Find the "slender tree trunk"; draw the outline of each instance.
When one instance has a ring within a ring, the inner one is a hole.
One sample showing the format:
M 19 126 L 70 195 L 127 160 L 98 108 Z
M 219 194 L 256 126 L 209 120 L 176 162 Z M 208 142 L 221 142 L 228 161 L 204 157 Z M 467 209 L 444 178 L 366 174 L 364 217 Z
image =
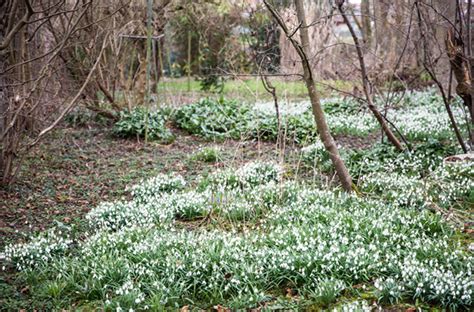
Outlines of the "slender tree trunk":
M 6 86 L 8 83 L 6 76 L 0 74 L 0 135 L 4 132 L 6 125 L 6 115 L 8 108 L 9 101 L 9 97 L 8 90 Z M 0 43 L 2 43 L 6 34 L 8 25 L 8 15 L 9 1 L 2 1 L 0 4 Z M 6 155 L 6 141 L 3 139 L 1 143 L 0 158 L 0 180 L 4 180 L 3 179 L 5 175 Z M 8 61 L 8 56 L 5 50 L 0 50 L 0 72 L 4 71 L 7 65 Z
M 370 9 L 370 1 L 368 0 L 362 0 L 361 3 L 361 11 L 362 31 L 364 38 L 365 43 L 369 46 L 371 45 L 372 37 L 372 28 L 370 14 L 371 16 Z
M 288 39 L 295 49 L 302 62 L 304 71 L 304 78 L 310 99 L 313 113 L 319 135 L 330 157 L 343 188 L 347 192 L 352 192 L 352 179 L 340 155 L 337 147 L 326 122 L 323 110 L 321 106 L 319 94 L 316 89 L 314 78 L 308 57 L 309 45 L 308 24 L 307 26 L 304 10 L 304 6 L 302 0 L 295 0 L 299 25 L 295 31 L 290 32 L 286 24 L 280 14 L 276 11 L 274 7 L 268 3 L 268 0 L 264 0 L 263 2 L 283 31 Z M 300 32 L 301 44 L 293 38 L 297 30 Z
M 472 17 L 473 11 L 472 4 L 472 0 L 468 0 L 467 6 L 466 19 L 466 37 L 467 45 L 466 43 L 468 61 L 469 61 L 471 73 L 471 77 L 474 77 L 474 57 L 473 52 L 474 48 L 473 43 L 474 45 L 474 40 L 472 40 L 474 33 L 474 27 L 472 27 L 472 21 L 473 21 Z
M 384 59 L 387 57 L 387 53 L 389 49 L 390 39 L 390 31 L 388 23 L 388 17 L 390 6 L 387 0 L 374 0 L 373 5 L 374 17 L 375 26 L 373 39 L 375 40 L 375 52 L 379 55 Z
M 342 16 L 351 34 L 354 41 L 357 52 L 358 57 L 361 70 L 362 81 L 364 93 L 367 101 L 368 107 L 373 114 L 377 120 L 388 139 L 400 152 L 404 149 L 402 145 L 398 139 L 394 134 L 390 128 L 382 115 L 378 110 L 373 102 L 372 94 L 370 90 L 369 81 L 368 77 L 361 45 L 359 40 L 343 8 L 344 0 L 340 0 L 336 3 L 338 4 L 338 9 Z
M 316 88 L 311 67 L 307 57 L 308 55 L 310 40 L 309 42 L 308 28 L 305 15 L 303 0 L 295 0 L 295 4 L 297 12 L 298 21 L 300 25 L 299 28 L 302 52 L 301 56 L 304 70 L 304 78 L 310 99 L 315 122 L 321 139 L 325 147 L 328 152 L 343 187 L 345 191 L 350 192 L 352 191 L 352 179 L 340 155 L 337 147 L 328 127 L 320 101 L 320 97 Z
M 450 61 L 446 54 L 445 47 L 445 42 L 447 38 L 449 30 L 456 19 L 456 4 L 458 0 L 451 0 L 447 1 L 443 0 L 435 0 L 430 2 L 425 0 L 420 2 L 431 3 L 435 9 L 431 9 L 434 15 L 434 22 L 429 26 L 433 27 L 435 36 L 432 40 L 434 44 L 429 47 L 435 55 L 439 54 L 440 56 L 438 60 L 436 60 L 436 71 L 438 75 L 438 78 L 445 88 L 447 88 L 450 74 Z
M 466 18 L 465 16 L 466 22 L 466 42 L 465 47 L 466 45 L 467 62 L 469 67 L 471 79 L 471 92 L 470 103 L 468 103 L 470 110 L 469 108 L 471 126 L 474 126 L 474 88 L 472 85 L 472 80 L 474 76 L 474 58 L 473 51 L 474 47 L 473 46 L 474 40 L 472 39 L 474 30 L 474 27 L 472 27 L 472 17 L 473 11 L 472 4 L 472 0 L 468 0 L 467 7 Z M 474 148 L 474 133 L 473 129 L 469 126 L 469 132 L 471 149 Z

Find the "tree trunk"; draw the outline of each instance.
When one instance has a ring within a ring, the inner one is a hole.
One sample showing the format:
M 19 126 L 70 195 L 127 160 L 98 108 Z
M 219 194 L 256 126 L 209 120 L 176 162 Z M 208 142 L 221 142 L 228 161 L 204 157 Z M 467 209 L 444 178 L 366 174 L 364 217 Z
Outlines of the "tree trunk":
M 449 63 L 445 65 L 441 57 L 436 57 L 435 63 L 433 60 L 433 54 L 441 49 L 442 55 L 446 53 L 449 56 L 444 58 L 449 60 L 450 56 L 449 46 L 453 43 L 449 39 L 449 33 L 447 29 L 445 30 L 447 37 L 442 39 L 446 44 L 446 48 L 439 47 L 436 49 L 429 44 L 428 35 L 434 36 L 434 40 L 437 44 L 439 39 L 439 34 L 442 29 L 434 26 L 428 13 L 424 13 L 418 1 L 415 1 L 415 6 L 417 15 L 420 37 L 419 41 L 423 47 L 423 65 L 426 71 L 437 86 L 440 92 L 452 126 L 459 144 L 465 153 L 467 152 L 467 148 L 458 127 L 450 106 L 450 100 L 451 92 L 446 92 L 442 80 L 444 75 L 441 71 L 443 70 L 448 73 L 450 85 L 451 84 L 453 69 L 449 68 L 450 64 Z M 435 14 L 434 18 L 436 19 L 440 13 L 434 8 Z M 446 16 L 442 19 L 446 19 L 450 16 Z M 449 20 L 446 23 L 450 26 Z M 452 88 L 449 84 L 449 91 Z
M 472 6 L 472 0 L 468 0 L 466 16 L 466 39 L 467 45 L 466 43 L 468 61 L 470 65 L 471 77 L 474 77 L 474 57 L 473 53 L 474 49 L 474 42 L 473 38 L 474 34 L 474 27 L 472 27 L 473 19 L 472 17 L 474 8 Z
M 472 95 L 474 92 L 472 82 L 471 71 L 469 67 L 468 58 L 463 52 L 463 44 L 462 39 L 456 36 L 454 28 L 449 30 L 446 40 L 446 48 L 450 61 L 451 68 L 458 83 L 456 89 L 458 95 L 462 98 L 465 105 L 470 113 L 471 123 L 474 117 L 472 103 Z
M 309 41 L 308 28 L 305 15 L 303 0 L 295 0 L 295 3 L 299 25 L 299 29 L 302 48 L 302 59 L 305 83 L 307 88 L 311 103 L 314 117 L 320 137 L 325 147 L 328 152 L 343 187 L 345 191 L 350 192 L 352 191 L 352 179 L 340 155 L 337 147 L 328 127 L 320 101 L 320 97 L 316 88 L 311 67 L 308 59 Z
M 474 126 L 474 87 L 472 81 L 474 74 L 474 54 L 473 56 L 474 45 L 473 47 L 474 42 L 473 38 L 474 32 L 474 27 L 472 27 L 473 18 L 472 17 L 473 13 L 472 0 L 468 0 L 467 6 L 467 10 L 465 18 L 466 20 L 466 32 L 467 34 L 465 47 L 466 45 L 467 62 L 469 67 L 471 80 L 471 92 L 470 101 L 468 104 L 469 109 L 471 126 Z M 471 128 L 469 128 L 470 132 L 469 134 L 470 138 L 470 144 L 472 150 L 474 147 L 474 130 Z
M 430 48 L 433 52 L 433 56 L 439 54 L 440 56 L 436 64 L 437 73 L 440 81 L 447 90 L 448 88 L 451 66 L 449 58 L 446 53 L 445 48 L 445 44 L 448 34 L 448 32 L 454 23 L 456 19 L 456 4 L 457 0 L 452 0 L 448 1 L 442 0 L 436 0 L 432 2 L 436 11 L 435 12 L 434 20 L 432 26 L 434 28 L 435 42 Z
M 364 38 L 365 43 L 369 46 L 371 45 L 372 37 L 372 32 L 370 7 L 370 1 L 368 0 L 362 0 L 361 3 L 361 11 L 362 31 Z
M 387 53 L 390 49 L 389 48 L 391 38 L 390 34 L 390 30 L 388 22 L 389 13 L 390 9 L 390 4 L 385 0 L 376 0 L 373 2 L 374 20 L 375 24 L 374 35 L 375 53 L 380 56 L 380 59 L 387 59 Z M 381 64 L 382 69 L 387 65 Z
M 8 81 L 5 75 L 0 74 L 0 135 L 4 132 L 6 125 L 6 114 L 8 109 L 8 105 L 9 97 L 7 85 Z M 9 1 L 0 2 L 0 43 L 2 43 L 6 34 L 7 30 L 8 18 L 8 13 Z M 4 176 L 5 158 L 6 148 L 4 139 L 1 143 L 0 158 L 0 178 L 2 181 Z M 6 50 L 0 50 L 0 72 L 4 71 L 7 65 L 8 57 Z

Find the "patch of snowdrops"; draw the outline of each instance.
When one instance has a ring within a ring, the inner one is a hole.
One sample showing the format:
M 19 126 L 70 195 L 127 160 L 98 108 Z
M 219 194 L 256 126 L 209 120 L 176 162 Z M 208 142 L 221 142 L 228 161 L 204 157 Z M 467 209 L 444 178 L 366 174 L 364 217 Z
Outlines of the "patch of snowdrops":
M 472 200 L 472 193 L 474 189 L 474 164 L 444 164 L 435 169 L 431 174 L 425 177 L 405 175 L 395 172 L 375 172 L 362 177 L 360 183 L 363 190 L 370 193 L 376 193 L 386 200 L 395 204 L 410 207 L 421 207 L 428 206 L 434 203 L 442 207 L 449 208 L 458 201 Z
M 474 195 L 474 163 L 461 163 L 447 164 L 443 163 L 443 153 L 455 153 L 455 149 L 450 146 L 444 146 L 439 143 L 418 143 L 417 150 L 399 153 L 390 145 L 378 144 L 371 148 L 359 151 L 345 149 L 340 147 L 340 153 L 353 177 L 358 179 L 358 185 L 364 193 L 371 194 L 392 204 L 407 207 L 426 208 L 434 203 L 440 207 L 451 208 L 454 204 L 459 203 L 463 206 L 468 206 L 467 202 L 472 202 Z M 303 161 L 323 173 L 331 172 L 333 167 L 328 154 L 321 141 L 316 140 L 313 144 L 303 147 L 301 151 Z
M 151 196 L 165 192 L 171 192 L 180 190 L 184 188 L 186 184 L 184 178 L 180 175 L 174 175 L 160 174 L 156 176 L 142 181 L 138 184 L 131 187 L 131 193 L 136 201 L 142 201 Z
M 128 202 L 104 203 L 92 210 L 87 217 L 91 227 L 89 235 L 72 242 L 54 231 L 49 238 L 39 237 L 25 244 L 6 247 L 6 260 L 25 274 L 33 274 L 38 284 L 30 288 L 40 296 L 52 296 L 48 290 L 59 283 L 62 287 L 53 294 L 62 298 L 62 304 L 82 302 L 92 303 L 106 310 L 136 309 L 151 310 L 188 306 L 204 308 L 220 305 L 232 308 L 248 308 L 275 301 L 275 295 L 287 288 L 292 289 L 306 302 L 321 305 L 331 304 L 354 285 L 362 283 L 373 288 L 380 301 L 420 300 L 451 307 L 472 307 L 474 287 L 473 271 L 474 259 L 472 254 L 453 238 L 454 230 L 437 215 L 425 210 L 410 209 L 378 199 L 363 198 L 283 179 L 281 166 L 271 163 L 254 162 L 237 169 L 219 171 L 203 180 L 198 190 L 182 188 L 186 185 L 180 176 L 161 175 L 132 187 L 133 199 Z M 209 216 L 217 222 L 212 226 L 189 229 L 176 222 Z M 411 205 L 423 205 L 414 200 Z
M 436 138 L 439 139 L 448 139 L 453 137 L 453 133 L 452 126 L 445 108 L 438 102 L 434 102 L 427 105 L 403 108 L 399 110 L 389 111 L 388 117 L 409 140 L 424 140 Z M 462 109 L 459 107 L 452 107 L 453 113 L 457 120 L 464 124 L 463 119 L 464 119 Z
M 22 243 L 15 245 L 10 245 L 5 248 L 3 255 L 8 261 L 15 265 L 16 269 L 20 271 L 37 267 L 41 264 L 51 261 L 58 256 L 64 255 L 69 248 L 73 244 L 73 240 L 65 233 L 54 229 L 47 231 L 36 237 L 27 243 Z
M 368 112 L 364 111 L 362 104 L 353 102 L 346 99 L 338 98 L 332 98 L 323 101 L 323 105 L 327 108 L 326 111 L 326 120 L 333 134 L 348 134 L 360 136 L 364 136 L 377 129 L 377 125 L 373 117 Z M 282 103 L 279 109 L 282 120 L 282 131 L 287 132 L 287 135 L 291 138 L 296 135 L 299 139 L 298 143 L 302 143 L 315 136 L 310 134 L 316 132 L 310 103 L 306 101 L 301 102 L 296 102 Z M 260 124 L 261 131 L 272 128 L 268 125 L 276 123 L 276 110 L 273 102 L 266 103 L 258 103 L 252 106 L 252 110 L 258 112 L 258 115 L 262 120 Z M 350 109 L 350 114 L 347 113 Z

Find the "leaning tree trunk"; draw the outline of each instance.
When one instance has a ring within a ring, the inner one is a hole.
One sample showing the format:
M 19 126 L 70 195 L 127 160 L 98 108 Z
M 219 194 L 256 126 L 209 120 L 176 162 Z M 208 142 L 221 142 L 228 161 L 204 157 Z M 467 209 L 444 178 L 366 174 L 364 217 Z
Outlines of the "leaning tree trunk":
M 317 91 L 311 67 L 308 58 L 307 58 L 310 45 L 308 30 L 308 26 L 306 20 L 303 1 L 301 0 L 295 0 L 298 20 L 301 28 L 299 29 L 302 48 L 302 60 L 304 72 L 304 78 L 310 99 L 315 122 L 321 139 L 325 147 L 329 154 L 338 176 L 345 191 L 350 192 L 352 191 L 352 179 L 340 155 L 337 147 L 328 127 L 323 110 L 321 105 L 319 93 Z
M 352 179 L 339 153 L 338 149 L 327 125 L 321 104 L 319 94 L 316 88 L 314 77 L 308 57 L 310 45 L 308 30 L 304 9 L 304 5 L 302 0 L 295 0 L 295 4 L 298 18 L 301 44 L 296 41 L 290 33 L 281 17 L 269 3 L 265 0 L 265 4 L 279 24 L 298 53 L 303 65 L 305 83 L 307 88 L 311 103 L 315 121 L 319 135 L 330 157 L 343 188 L 347 192 L 352 192 Z
M 343 189 L 347 192 L 352 192 L 352 179 L 339 153 L 338 149 L 327 125 L 321 104 L 319 94 L 316 88 L 315 82 L 310 63 L 308 58 L 309 44 L 308 26 L 305 19 L 304 6 L 302 0 L 295 0 L 298 21 L 299 23 L 298 29 L 300 33 L 301 44 L 293 38 L 296 31 L 290 32 L 284 20 L 274 7 L 268 3 L 268 0 L 264 0 L 264 3 L 285 34 L 295 49 L 302 62 L 304 73 L 304 78 L 310 99 L 313 113 L 318 132 L 327 152 L 328 152 L 337 174 L 341 182 Z
M 356 33 L 349 20 L 343 8 L 345 0 L 338 0 L 337 3 L 338 9 L 344 20 L 344 21 L 348 28 L 354 41 L 356 49 L 361 70 L 362 81 L 364 93 L 367 101 L 368 107 L 380 125 L 384 134 L 386 135 L 388 139 L 395 148 L 400 151 L 403 151 L 404 148 L 398 139 L 388 125 L 386 121 L 375 105 L 373 101 L 372 94 L 370 90 L 369 81 L 363 53 L 361 45 Z
M 471 72 L 467 56 L 463 53 L 463 44 L 462 39 L 455 34 L 455 30 L 451 29 L 448 32 L 446 40 L 446 47 L 450 62 L 450 64 L 457 82 L 456 92 L 462 99 L 470 114 L 471 119 L 471 123 L 474 117 L 474 113 L 472 105 L 473 86 L 472 81 Z
M 472 80 L 469 58 L 464 54 L 463 47 L 463 43 L 461 39 L 455 35 L 455 30 L 451 29 L 447 34 L 446 43 L 446 50 L 449 57 L 451 69 L 457 82 L 456 92 L 462 99 L 465 106 L 469 113 L 471 126 L 473 124 L 474 118 L 474 111 L 473 102 L 474 88 Z M 454 118 L 449 106 L 447 106 L 449 116 L 452 121 Z M 469 133 L 471 147 L 473 143 L 473 132 Z M 459 131 L 455 126 L 455 130 L 459 137 Z M 467 150 L 464 146 L 462 150 Z

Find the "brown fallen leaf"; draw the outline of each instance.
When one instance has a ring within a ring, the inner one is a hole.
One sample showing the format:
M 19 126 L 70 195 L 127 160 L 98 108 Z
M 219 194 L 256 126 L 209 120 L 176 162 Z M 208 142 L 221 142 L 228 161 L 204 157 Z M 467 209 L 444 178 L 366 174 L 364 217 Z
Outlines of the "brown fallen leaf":
M 213 307 L 215 311 L 216 310 L 218 312 L 227 312 L 231 311 L 230 309 L 223 307 L 225 306 L 218 305 Z
M 290 298 L 294 297 L 297 293 L 296 291 L 290 288 L 287 288 L 286 291 L 286 297 Z

